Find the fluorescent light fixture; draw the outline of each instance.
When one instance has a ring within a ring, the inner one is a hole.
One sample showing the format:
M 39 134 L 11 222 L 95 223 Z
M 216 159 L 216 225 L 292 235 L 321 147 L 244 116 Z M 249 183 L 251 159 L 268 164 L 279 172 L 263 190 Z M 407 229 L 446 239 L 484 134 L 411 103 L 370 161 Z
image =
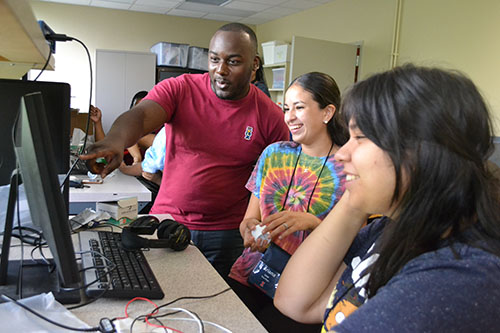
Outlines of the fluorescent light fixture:
M 223 6 L 232 1 L 233 0 L 185 0 L 185 2 L 192 3 L 202 4 L 218 6 Z

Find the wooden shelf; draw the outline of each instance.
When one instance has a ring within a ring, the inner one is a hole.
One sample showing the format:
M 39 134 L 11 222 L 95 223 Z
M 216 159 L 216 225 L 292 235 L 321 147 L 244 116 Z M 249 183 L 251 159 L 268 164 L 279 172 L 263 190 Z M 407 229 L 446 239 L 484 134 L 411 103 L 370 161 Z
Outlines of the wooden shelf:
M 29 70 L 33 68 L 42 68 L 45 63 L 50 51 L 50 49 L 41 31 L 30 6 L 28 0 L 0 0 L 0 19 L 2 23 L 0 26 L 0 44 L 2 47 L 0 50 L 0 77 L 5 78 L 20 78 Z M 46 69 L 54 69 L 54 59 L 52 58 Z

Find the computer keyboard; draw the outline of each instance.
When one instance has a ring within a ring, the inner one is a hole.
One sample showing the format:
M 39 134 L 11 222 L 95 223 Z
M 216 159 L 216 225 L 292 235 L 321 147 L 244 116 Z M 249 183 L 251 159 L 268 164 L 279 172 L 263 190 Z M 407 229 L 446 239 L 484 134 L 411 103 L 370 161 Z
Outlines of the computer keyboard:
M 123 298 L 144 297 L 152 299 L 162 299 L 164 294 L 145 257 L 141 250 L 126 250 L 121 247 L 121 233 L 106 231 L 81 231 L 79 235 L 82 257 L 83 281 L 85 285 L 91 284 L 86 289 L 86 295 L 93 297 L 100 296 L 108 298 Z

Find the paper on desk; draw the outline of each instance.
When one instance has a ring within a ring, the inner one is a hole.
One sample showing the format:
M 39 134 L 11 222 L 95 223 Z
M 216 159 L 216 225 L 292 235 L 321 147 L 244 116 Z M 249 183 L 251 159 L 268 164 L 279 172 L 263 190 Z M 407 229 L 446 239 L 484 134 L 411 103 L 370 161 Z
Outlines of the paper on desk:
M 74 230 L 87 225 L 92 222 L 99 222 L 104 220 L 108 220 L 112 217 L 106 212 L 96 212 L 90 208 L 86 208 L 81 212 L 77 215 L 70 219 L 71 230 Z
M 49 333 L 56 332 L 67 332 L 67 330 L 54 325 L 34 315 L 17 305 L 11 302 L 0 304 L 0 323 L 2 332 L 45 332 Z M 79 328 L 91 328 L 88 325 L 79 319 L 57 301 L 54 298 L 53 293 L 45 293 L 20 300 L 19 302 L 27 306 L 42 315 L 54 321 L 64 325 Z
M 78 146 L 82 144 L 83 144 L 85 136 L 85 132 L 83 131 L 79 128 L 74 128 L 72 135 L 71 144 L 73 146 Z

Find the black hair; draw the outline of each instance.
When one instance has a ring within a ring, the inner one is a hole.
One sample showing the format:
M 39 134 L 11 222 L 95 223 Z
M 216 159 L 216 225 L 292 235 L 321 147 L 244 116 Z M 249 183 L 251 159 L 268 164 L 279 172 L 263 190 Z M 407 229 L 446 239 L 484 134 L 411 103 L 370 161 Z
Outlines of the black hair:
M 332 77 L 327 74 L 318 72 L 311 72 L 299 76 L 293 80 L 289 86 L 290 87 L 295 84 L 312 94 L 314 100 L 318 103 L 320 108 L 322 109 L 331 104 L 335 106 L 335 112 L 331 120 L 327 124 L 328 133 L 334 144 L 340 146 L 346 143 L 349 137 L 345 119 L 341 114 L 340 108 L 341 100 L 341 96 L 340 91 L 336 82 Z
M 138 91 L 133 97 L 131 101 L 130 108 L 131 108 L 136 105 L 137 100 L 143 99 L 148 93 L 147 91 Z
M 255 33 L 251 28 L 246 25 L 240 23 L 232 22 L 234 23 L 229 23 L 222 26 L 216 31 L 220 31 L 241 32 L 248 34 L 250 38 L 251 45 L 253 46 L 253 53 L 256 54 L 258 45 L 257 38 Z
M 370 297 L 374 296 L 379 288 L 385 285 L 407 262 L 421 254 L 435 250 L 443 246 L 460 242 L 484 249 L 500 257 L 500 221 L 499 183 L 487 168 L 487 160 L 493 150 L 492 127 L 488 107 L 472 81 L 457 71 L 420 67 L 409 64 L 373 76 L 354 85 L 344 97 L 342 111 L 347 121 L 352 120 L 364 135 L 389 155 L 395 168 L 396 184 L 392 200 L 396 205 L 396 217 L 387 224 L 376 246 L 380 256 L 371 268 L 367 288 Z

